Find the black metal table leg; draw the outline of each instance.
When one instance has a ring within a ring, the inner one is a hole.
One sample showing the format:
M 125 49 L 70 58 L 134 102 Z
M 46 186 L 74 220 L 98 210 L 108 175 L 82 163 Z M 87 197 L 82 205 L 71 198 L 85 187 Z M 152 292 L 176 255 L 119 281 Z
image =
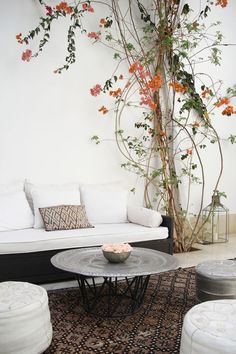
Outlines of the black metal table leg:
M 89 313 L 103 317 L 121 317 L 133 314 L 135 312 L 139 309 L 143 302 L 150 277 L 150 275 L 144 276 L 136 276 L 132 278 L 126 277 L 123 281 L 118 279 L 117 277 L 103 277 L 103 282 L 99 284 L 96 284 L 96 277 L 90 277 L 90 278 L 77 274 L 76 276 L 82 298 L 84 309 Z

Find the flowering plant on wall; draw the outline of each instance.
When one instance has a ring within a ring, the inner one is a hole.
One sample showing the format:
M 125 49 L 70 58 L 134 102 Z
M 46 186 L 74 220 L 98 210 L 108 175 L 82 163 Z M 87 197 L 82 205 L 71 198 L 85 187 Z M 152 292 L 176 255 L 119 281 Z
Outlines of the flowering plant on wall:
M 50 39 L 51 23 L 62 17 L 69 19 L 67 54 L 64 65 L 54 70 L 54 74 L 60 74 L 76 61 L 76 50 L 75 31 L 78 30 L 94 43 L 102 42 L 111 48 L 115 66 L 114 74 L 110 77 L 105 78 L 103 83 L 94 82 L 94 86 L 90 90 L 91 96 L 108 95 L 113 102 L 109 107 L 102 102 L 98 109 L 102 116 L 113 114 L 115 118 L 115 136 L 118 149 L 125 158 L 122 167 L 136 173 L 146 181 L 144 195 L 146 206 L 162 209 L 174 218 L 174 232 L 175 250 L 180 251 L 190 250 L 202 227 L 200 215 L 203 204 L 206 172 L 204 166 L 205 151 L 210 144 L 214 145 L 219 158 L 219 171 L 212 189 L 217 189 L 223 171 L 223 158 L 220 139 L 213 122 L 220 114 L 227 117 L 236 114 L 232 99 L 236 94 L 236 88 L 229 88 L 222 94 L 222 82 L 215 82 L 208 73 L 201 73 L 198 69 L 200 64 L 207 61 L 213 65 L 220 65 L 221 47 L 227 45 L 218 29 L 219 21 L 207 26 L 205 24 L 212 6 L 227 7 L 227 0 L 205 1 L 205 6 L 194 18 L 189 3 L 178 0 L 128 0 L 123 3 L 113 0 L 107 1 L 107 15 L 94 21 L 94 31 L 90 32 L 86 31 L 86 16 L 95 16 L 99 2 L 76 0 L 72 3 L 61 2 L 52 8 L 43 1 L 39 0 L 45 11 L 45 16 L 41 17 L 39 25 L 26 36 L 19 33 L 16 37 L 19 43 L 28 45 L 37 35 L 43 34 L 36 54 L 27 48 L 22 56 L 22 60 L 28 61 L 38 56 Z M 195 184 L 199 184 L 199 212 L 193 215 L 191 211 L 191 202 L 192 188 Z M 137 133 L 132 136 L 127 133 L 123 122 L 130 114 L 136 117 L 134 125 Z M 102 140 L 97 135 L 91 138 L 98 144 Z M 236 136 L 232 135 L 228 138 L 231 143 L 236 142 Z

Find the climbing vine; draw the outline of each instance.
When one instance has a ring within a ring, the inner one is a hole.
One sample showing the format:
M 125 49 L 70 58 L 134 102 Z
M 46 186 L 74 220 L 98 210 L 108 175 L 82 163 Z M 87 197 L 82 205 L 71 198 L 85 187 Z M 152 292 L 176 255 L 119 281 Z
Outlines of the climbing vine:
M 223 157 L 220 138 L 214 126 L 214 114 L 220 114 L 226 117 L 236 114 L 232 101 L 236 94 L 236 87 L 224 89 L 220 81 L 216 82 L 206 73 L 201 73 L 197 68 L 203 63 L 209 62 L 209 65 L 221 65 L 221 47 L 229 44 L 223 42 L 223 36 L 219 30 L 219 22 L 206 26 L 206 20 L 210 15 L 212 6 L 227 7 L 227 0 L 210 1 L 206 0 L 204 6 L 196 16 L 187 2 L 178 0 L 128 0 L 122 3 L 115 0 L 106 1 L 107 15 L 100 19 L 96 19 L 96 6 L 104 6 L 104 2 L 75 0 L 71 3 L 62 2 L 51 8 L 44 1 L 38 0 L 45 10 L 45 16 L 41 17 L 37 27 L 24 36 L 20 33 L 15 37 L 19 43 L 27 46 L 37 36 L 41 35 L 38 50 L 34 53 L 28 48 L 22 53 L 22 60 L 29 61 L 40 54 L 45 46 L 50 40 L 51 25 L 61 17 L 69 19 L 67 52 L 64 65 L 55 69 L 54 74 L 60 74 L 76 62 L 76 45 L 75 34 L 77 30 L 94 43 L 104 42 L 111 50 L 115 68 L 113 75 L 104 79 L 103 83 L 94 83 L 89 92 L 93 97 L 107 95 L 113 100 L 109 107 L 102 103 L 97 109 L 103 115 L 115 115 L 115 137 L 118 149 L 125 158 L 122 167 L 137 174 L 145 180 L 144 200 L 147 207 L 161 209 L 174 218 L 174 238 L 176 251 L 188 251 L 199 235 L 202 227 L 201 215 L 205 186 L 206 172 L 203 161 L 204 152 L 210 144 L 214 145 L 220 161 L 219 171 L 212 189 L 217 190 L 223 169 Z M 128 109 L 136 119 L 134 125 L 136 132 L 131 136 L 126 131 L 123 119 L 127 114 Z M 199 213 L 192 213 L 192 188 L 195 184 L 199 184 Z M 90 32 L 86 31 L 86 16 L 94 16 L 94 31 Z M 102 141 L 101 137 L 95 135 L 91 139 L 98 144 Z M 229 138 L 229 143 L 235 143 L 236 136 L 232 134 Z

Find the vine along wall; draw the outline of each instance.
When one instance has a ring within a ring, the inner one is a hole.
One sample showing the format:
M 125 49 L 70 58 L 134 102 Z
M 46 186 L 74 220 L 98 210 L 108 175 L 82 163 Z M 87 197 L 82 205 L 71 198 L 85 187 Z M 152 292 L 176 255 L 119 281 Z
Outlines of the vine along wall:
M 21 61 L 22 49 L 15 39 L 15 35 L 20 32 L 26 33 L 38 23 L 38 18 L 42 13 L 36 1 L 28 0 L 5 0 L 1 2 L 0 27 L 2 50 L 0 62 L 2 92 L 0 98 L 0 119 L 1 123 L 0 136 L 0 154 L 1 182 L 26 177 L 39 182 L 59 182 L 79 180 L 94 183 L 123 179 L 127 187 L 132 188 L 139 178 L 131 175 L 120 168 L 122 161 L 113 139 L 113 122 L 112 113 L 104 116 L 98 112 L 98 107 L 106 103 L 104 98 L 94 98 L 90 96 L 89 89 L 106 78 L 109 71 L 112 73 L 115 64 L 112 58 L 112 53 L 102 45 L 94 45 L 85 37 L 78 36 L 78 61 L 69 70 L 61 75 L 54 75 L 52 71 L 63 63 L 66 46 L 65 32 L 63 26 L 63 21 L 56 24 L 52 34 L 52 41 L 40 57 L 28 63 Z M 228 197 L 224 202 L 230 209 L 231 213 L 236 214 L 235 159 L 235 146 L 225 142 L 223 146 L 224 152 L 224 174 L 220 184 L 220 190 L 225 192 Z M 236 59 L 236 47 L 222 48 L 222 66 L 215 68 L 210 74 L 223 80 L 225 87 L 235 84 L 234 68 Z M 233 31 L 235 19 L 236 5 L 235 1 L 230 1 L 228 7 L 224 10 L 215 8 L 211 18 L 221 19 L 222 23 L 221 30 L 226 38 L 226 42 L 234 43 L 235 37 Z M 205 199 L 205 204 L 209 202 L 212 191 L 209 186 L 214 182 L 216 170 L 213 149 L 207 149 L 205 160 L 207 167 L 207 187 Z M 236 116 L 224 117 L 220 115 L 215 118 L 221 138 L 225 138 L 230 134 L 236 134 Z M 90 141 L 90 137 L 96 134 L 107 139 L 103 144 L 95 145 Z M 95 5 L 96 18 L 104 17 L 104 9 Z M 193 209 L 198 202 L 198 190 L 196 186 L 192 199 Z M 139 181 L 137 198 L 140 204 L 142 200 L 141 183 Z M 93 16 L 87 26 L 88 31 L 94 31 Z M 127 125 L 131 130 L 132 118 L 127 113 Z M 198 70 L 208 71 L 208 66 L 203 67 Z M 55 5 L 55 0 L 48 3 Z M 60 36 L 54 35 L 59 32 Z M 192 0 L 193 4 L 197 2 Z

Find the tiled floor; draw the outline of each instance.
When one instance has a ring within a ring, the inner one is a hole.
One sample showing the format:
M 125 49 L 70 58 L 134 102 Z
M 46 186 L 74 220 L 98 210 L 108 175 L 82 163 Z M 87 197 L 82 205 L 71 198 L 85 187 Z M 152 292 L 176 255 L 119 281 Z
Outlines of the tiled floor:
M 187 267 L 196 265 L 201 262 L 206 260 L 221 259 L 225 259 L 236 258 L 236 235 L 231 235 L 229 238 L 229 242 L 216 244 L 206 245 L 197 244 L 193 246 L 200 250 L 179 254 L 175 254 L 179 261 L 179 267 Z M 48 284 L 42 285 L 48 290 L 69 287 L 73 287 L 77 286 L 77 281 L 70 281 L 68 282 L 56 283 L 52 284 Z
M 206 245 L 199 244 L 195 244 L 194 247 L 200 250 L 197 251 L 187 252 L 186 253 L 176 254 L 175 255 L 178 259 L 181 267 L 187 267 L 196 265 L 201 262 L 207 260 L 211 260 L 216 259 L 220 260 L 225 259 L 236 258 L 236 235 L 230 235 L 228 243 L 218 243 Z

